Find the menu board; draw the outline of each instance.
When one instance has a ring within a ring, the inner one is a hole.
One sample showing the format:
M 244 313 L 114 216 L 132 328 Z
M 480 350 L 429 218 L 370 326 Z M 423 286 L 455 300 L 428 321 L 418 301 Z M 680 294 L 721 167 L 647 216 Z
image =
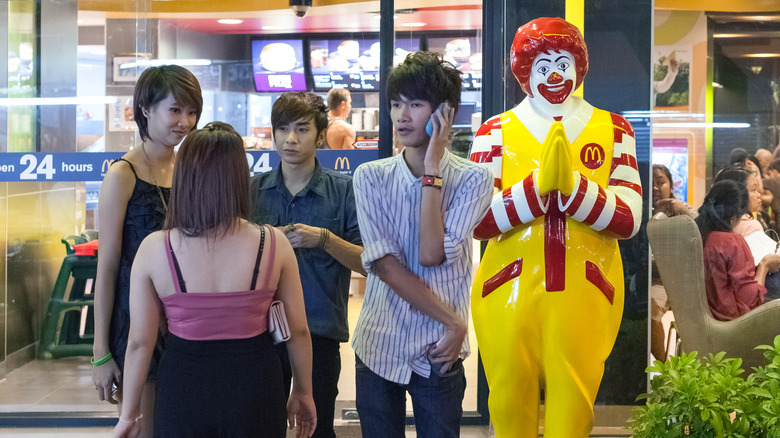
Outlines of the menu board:
M 334 40 L 310 40 L 310 46 L 311 68 L 315 90 L 321 91 L 333 88 L 347 88 L 351 90 L 379 90 L 379 82 L 380 45 L 377 39 L 336 39 Z M 419 50 L 419 38 L 395 40 L 394 65 L 400 63 L 406 56 L 410 52 Z
M 482 57 L 481 46 L 478 45 L 476 37 L 458 37 L 450 38 L 436 37 L 434 38 L 428 38 L 428 50 L 442 54 L 445 59 L 457 67 L 462 72 L 463 86 L 464 89 L 481 89 L 482 85 Z
M 302 40 L 251 40 L 253 72 L 256 91 L 306 91 L 306 84 L 303 62 L 303 47 Z

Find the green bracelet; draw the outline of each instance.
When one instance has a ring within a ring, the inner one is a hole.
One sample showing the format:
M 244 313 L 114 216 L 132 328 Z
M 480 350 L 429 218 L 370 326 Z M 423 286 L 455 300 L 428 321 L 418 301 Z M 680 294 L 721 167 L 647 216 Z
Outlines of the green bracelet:
M 107 355 L 99 360 L 95 361 L 93 356 L 90 361 L 92 365 L 98 366 L 103 364 L 107 362 L 112 359 L 112 354 L 109 352 Z

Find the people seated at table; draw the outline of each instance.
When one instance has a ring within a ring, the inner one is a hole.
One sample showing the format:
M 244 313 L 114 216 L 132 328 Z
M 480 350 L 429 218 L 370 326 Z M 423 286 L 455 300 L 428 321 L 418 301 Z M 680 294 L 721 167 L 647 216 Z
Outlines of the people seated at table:
M 717 319 L 726 321 L 739 317 L 769 300 L 777 297 L 777 290 L 767 297 L 767 290 L 764 285 L 767 274 L 780 269 L 780 256 L 776 254 L 768 254 L 756 265 L 749 247 L 743 237 L 735 231 L 745 214 L 749 211 L 750 199 L 747 189 L 742 183 L 727 178 L 715 183 L 710 190 L 699 210 L 699 215 L 695 220 L 700 230 L 704 244 L 703 250 L 705 270 L 705 280 L 708 300 L 712 314 Z

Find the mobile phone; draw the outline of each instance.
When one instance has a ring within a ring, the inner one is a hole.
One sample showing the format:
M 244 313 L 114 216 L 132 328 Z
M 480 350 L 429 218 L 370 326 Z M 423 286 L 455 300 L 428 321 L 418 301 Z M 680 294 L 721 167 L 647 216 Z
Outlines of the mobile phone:
M 433 135 L 433 127 L 434 119 L 433 117 L 435 113 L 435 110 L 434 113 L 432 113 L 430 118 L 426 126 L 426 132 L 429 137 Z M 443 102 L 437 107 L 437 111 L 442 110 L 443 110 L 445 103 Z

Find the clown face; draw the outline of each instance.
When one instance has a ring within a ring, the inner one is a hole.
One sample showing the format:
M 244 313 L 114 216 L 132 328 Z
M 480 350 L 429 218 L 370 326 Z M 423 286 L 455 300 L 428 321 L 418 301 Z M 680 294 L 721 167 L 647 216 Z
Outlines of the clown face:
M 576 82 L 576 72 L 574 56 L 566 50 L 560 51 L 550 51 L 547 53 L 541 53 L 534 59 L 529 80 L 531 89 L 535 99 L 543 99 L 551 104 L 563 104 L 573 92 Z

